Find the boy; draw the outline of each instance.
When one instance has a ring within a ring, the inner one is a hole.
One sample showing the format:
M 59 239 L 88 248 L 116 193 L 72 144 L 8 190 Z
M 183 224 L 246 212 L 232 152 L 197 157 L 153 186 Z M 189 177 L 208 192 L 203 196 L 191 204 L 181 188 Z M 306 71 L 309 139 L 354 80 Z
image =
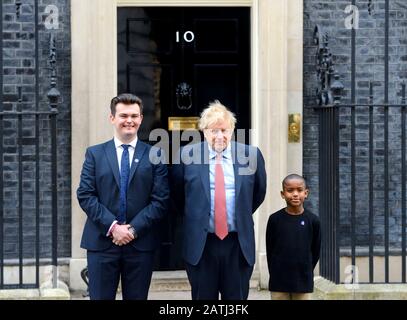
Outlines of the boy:
M 268 221 L 266 235 L 266 247 L 268 266 L 270 276 L 269 285 L 272 300 L 309 300 L 313 291 L 313 271 L 319 259 L 321 238 L 319 218 L 303 207 L 304 200 L 307 198 L 309 190 L 303 177 L 296 174 L 290 174 L 283 180 L 281 195 L 287 204 L 286 208 L 281 209 L 270 216 Z

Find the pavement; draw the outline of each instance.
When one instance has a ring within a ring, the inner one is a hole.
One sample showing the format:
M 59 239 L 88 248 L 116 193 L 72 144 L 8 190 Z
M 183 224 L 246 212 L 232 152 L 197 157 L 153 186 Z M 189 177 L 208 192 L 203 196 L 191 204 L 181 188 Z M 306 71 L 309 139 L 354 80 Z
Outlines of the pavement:
M 191 292 L 189 291 L 176 291 L 170 292 L 154 291 L 150 292 L 148 298 L 150 300 L 165 300 L 169 299 L 174 300 L 191 300 Z M 249 294 L 248 300 L 270 300 L 270 294 L 268 290 L 264 290 L 250 289 Z
M 190 287 L 185 270 L 153 272 L 152 280 L 148 297 L 148 300 L 191 300 L 191 294 Z M 270 300 L 270 295 L 268 290 L 258 290 L 259 286 L 258 273 L 255 271 L 250 282 L 250 287 L 248 300 Z M 90 298 L 85 296 L 85 291 L 77 291 L 75 292 L 71 292 L 71 300 L 87 300 Z M 116 300 L 121 300 L 122 298 L 121 293 L 119 288 Z
M 170 290 L 164 291 L 150 291 L 148 296 L 148 300 L 191 300 L 191 294 L 190 290 L 180 290 L 174 291 Z M 250 289 L 249 294 L 248 300 L 270 300 L 270 295 L 268 290 Z M 75 292 L 71 292 L 71 300 L 89 300 L 89 297 L 84 297 L 85 292 L 81 291 L 77 291 Z M 116 300 L 122 300 L 121 292 L 116 295 Z

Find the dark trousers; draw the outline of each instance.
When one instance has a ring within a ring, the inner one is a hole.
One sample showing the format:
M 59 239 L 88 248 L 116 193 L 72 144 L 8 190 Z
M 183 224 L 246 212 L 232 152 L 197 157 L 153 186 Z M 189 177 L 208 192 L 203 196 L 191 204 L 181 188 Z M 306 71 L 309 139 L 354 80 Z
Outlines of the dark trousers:
M 113 300 L 115 299 L 120 277 L 121 281 L 123 300 L 146 300 L 147 298 L 152 275 L 154 255 L 153 251 L 149 251 L 145 252 L 136 250 L 132 245 L 117 246 L 115 245 L 104 251 L 87 251 L 89 283 L 89 294 L 91 300 Z
M 192 290 L 192 300 L 219 300 L 219 292 L 222 300 L 246 300 L 248 296 L 250 278 L 254 267 L 248 264 L 241 251 L 237 235 L 237 233 L 231 232 L 224 240 L 220 240 L 215 234 L 208 233 L 206 244 L 200 261 L 196 266 L 186 263 L 186 269 Z

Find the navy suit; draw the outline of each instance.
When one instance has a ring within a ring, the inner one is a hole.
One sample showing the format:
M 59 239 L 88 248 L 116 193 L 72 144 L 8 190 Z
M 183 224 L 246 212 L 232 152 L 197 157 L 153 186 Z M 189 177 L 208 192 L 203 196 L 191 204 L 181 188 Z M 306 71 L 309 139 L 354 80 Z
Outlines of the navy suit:
M 122 279 L 123 299 L 146 299 L 151 279 L 153 264 L 154 251 L 157 247 L 160 240 L 157 223 L 167 212 L 169 197 L 167 166 L 156 161 L 161 155 L 160 150 L 138 140 L 136 146 L 131 164 L 127 193 L 127 210 L 126 223 L 131 224 L 136 230 L 137 238 L 126 245 L 120 247 L 113 244 L 111 238 L 106 236 L 109 229 L 119 213 L 120 197 L 120 174 L 114 140 L 90 147 L 86 151 L 85 161 L 83 165 L 79 187 L 77 191 L 77 197 L 81 207 L 87 215 L 81 242 L 81 247 L 88 250 L 89 284 L 90 295 L 91 299 L 114 299 L 120 275 Z
M 255 245 L 254 224 L 252 215 L 264 200 L 266 189 L 266 174 L 263 156 L 258 148 L 234 142 L 231 142 L 231 146 L 235 179 L 235 203 L 236 233 L 230 234 L 223 240 L 219 240 L 208 231 L 210 208 L 210 186 L 208 152 L 208 146 L 207 142 L 197 144 L 188 145 L 181 150 L 181 159 L 195 159 L 192 163 L 186 164 L 184 160 L 178 165 L 173 165 L 173 189 L 175 204 L 184 214 L 184 230 L 183 255 L 192 289 L 192 299 L 217 299 L 218 290 L 222 295 L 222 299 L 246 299 L 248 294 L 249 282 L 255 260 Z M 236 255 L 227 260 L 226 272 L 220 279 L 214 280 L 216 269 L 209 266 L 216 257 L 212 254 L 224 250 L 224 255 L 237 246 Z M 230 279 L 225 282 L 226 278 Z

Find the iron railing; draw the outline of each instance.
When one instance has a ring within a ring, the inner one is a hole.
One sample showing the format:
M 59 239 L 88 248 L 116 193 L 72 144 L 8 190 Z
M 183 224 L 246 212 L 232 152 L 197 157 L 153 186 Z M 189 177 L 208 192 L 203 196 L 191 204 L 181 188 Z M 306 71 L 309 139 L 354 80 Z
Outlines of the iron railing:
M 40 103 L 39 31 L 38 0 L 35 0 L 33 13 L 35 45 L 35 83 L 32 89 L 35 94 L 35 101 L 33 105 L 23 101 L 24 89 L 29 86 L 17 86 L 17 100 L 5 104 L 3 91 L 5 84 L 3 74 L 4 63 L 3 52 L 3 36 L 0 45 L 0 98 L 0 289 L 31 288 L 38 288 L 40 284 L 40 265 L 53 265 L 52 280 L 53 287 L 57 287 L 57 210 L 57 118 L 58 112 L 57 107 L 60 94 L 56 87 L 56 50 L 54 35 L 50 32 L 50 53 L 48 62 L 51 70 L 51 85 L 47 95 L 49 100 L 49 109 L 41 112 Z M 52 251 L 49 259 L 49 254 L 40 255 L 40 249 L 48 245 L 48 234 L 50 234 Z M 44 216 L 49 210 L 50 206 L 52 219 L 50 226 L 44 222 Z M 0 4 L 0 33 L 3 35 L 3 4 Z M 21 1 L 16 1 L 16 19 L 20 19 Z M 18 268 L 18 276 L 13 278 L 8 268 Z M 46 196 L 41 195 L 51 193 L 51 205 L 47 204 Z M 48 229 L 52 231 L 47 230 L 41 234 L 41 230 Z
M 319 114 L 319 207 L 322 231 L 322 243 L 320 265 L 320 275 L 336 283 L 346 282 L 389 283 L 406 283 L 406 181 L 406 84 L 401 82 L 400 103 L 389 103 L 389 28 L 390 24 L 389 1 L 385 0 L 384 9 L 384 95 L 381 103 L 374 103 L 374 81 L 369 81 L 369 96 L 364 98 L 365 103 L 356 102 L 356 29 L 351 30 L 350 102 L 342 103 L 341 95 L 344 88 L 333 66 L 333 58 L 328 45 L 328 36 L 316 25 L 314 32 L 314 42 L 318 47 L 316 56 L 318 81 L 317 104 L 312 106 Z M 363 280 L 357 278 L 359 257 L 367 258 L 368 276 Z M 350 257 L 351 273 L 346 276 L 344 257 Z M 390 272 L 392 265 L 401 270 L 401 275 Z M 380 268 L 378 257 L 383 260 L 383 274 L 376 272 Z M 371 2 L 369 2 L 369 14 L 371 14 Z M 400 258 L 391 261 L 392 257 Z

